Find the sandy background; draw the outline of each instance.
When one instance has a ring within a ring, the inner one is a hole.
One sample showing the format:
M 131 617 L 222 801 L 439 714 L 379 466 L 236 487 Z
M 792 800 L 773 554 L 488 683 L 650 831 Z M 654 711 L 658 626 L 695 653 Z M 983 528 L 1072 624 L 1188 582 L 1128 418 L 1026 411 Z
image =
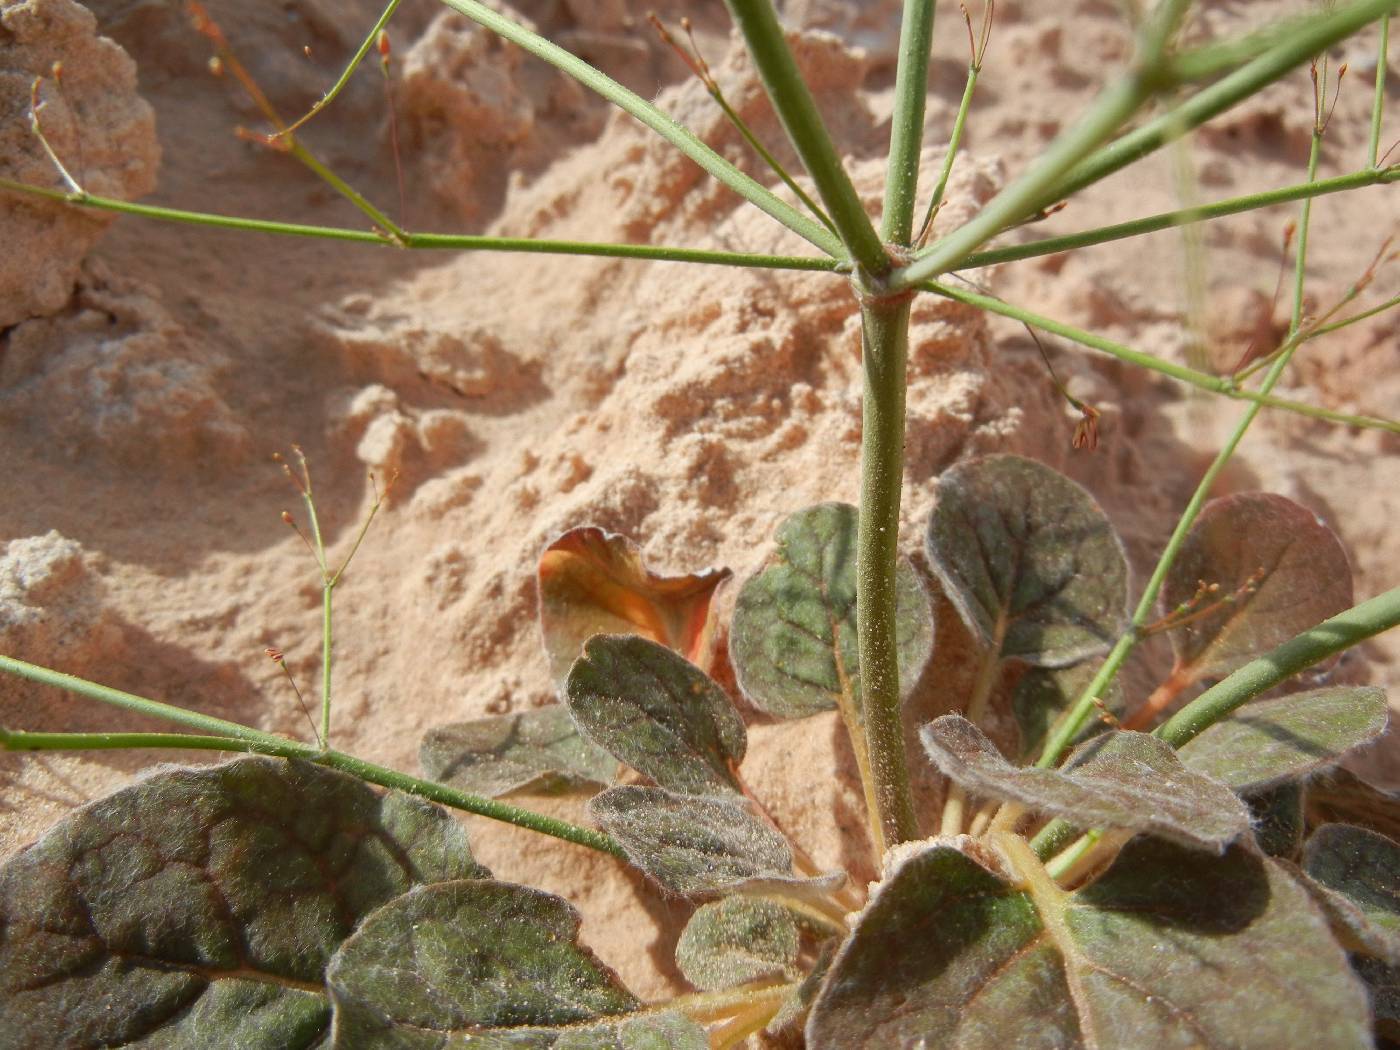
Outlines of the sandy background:
M 441 722 L 532 707 L 552 700 L 535 621 L 534 562 L 549 536 L 589 522 L 635 536 L 657 569 L 753 571 L 782 516 L 814 501 L 855 498 L 859 432 L 859 341 L 852 297 L 838 277 L 531 256 L 411 253 L 123 219 L 114 223 L 0 195 L 0 652 L 303 739 L 311 730 L 263 648 L 278 645 L 309 692 L 319 649 L 319 590 L 313 563 L 278 515 L 298 502 L 269 455 L 299 442 L 309 455 L 329 541 L 344 554 L 372 498 L 365 472 L 401 471 L 400 481 L 338 594 L 335 746 L 414 772 L 420 735 Z M 423 0 L 408 0 L 391 29 L 409 228 L 802 252 L 801 243 L 563 76 Z M 95 0 L 88 15 L 71 0 L 0 0 L 0 175 L 53 185 L 53 172 L 26 129 L 30 78 L 63 60 L 63 93 L 44 89 L 53 144 L 92 190 L 203 210 L 363 228 L 363 218 L 289 159 L 233 136 L 258 117 L 231 82 L 208 74 L 208 49 L 172 1 Z M 1210 455 L 1243 409 L 1048 339 L 1058 374 L 1104 413 L 1098 452 L 1070 451 L 1074 415 L 1058 400 L 1024 331 L 942 302 L 919 301 L 910 373 L 905 548 L 915 553 L 935 474 L 962 456 L 1001 450 L 1035 454 L 1089 486 L 1121 529 L 1141 579 Z M 1202 230 L 1195 300 L 1179 231 L 976 274 L 1005 298 L 1177 360 L 1197 341 L 1224 366 L 1285 315 L 1268 316 L 1288 206 L 1219 222 Z M 1069 122 L 1129 51 L 1119 4 L 1096 0 L 1049 5 L 1004 0 L 940 229 L 969 215 Z M 1301 500 L 1337 529 L 1354 563 L 1358 599 L 1395 585 L 1400 557 L 1400 440 L 1270 413 L 1252 431 L 1220 491 L 1263 487 Z M 1081 196 L 1051 221 L 1013 236 L 1041 236 L 1302 180 L 1311 116 L 1311 86 L 1301 70 L 1191 140 Z M 499 875 L 564 893 L 586 913 L 585 936 L 641 995 L 662 995 L 675 982 L 669 953 L 688 906 L 664 899 L 605 858 L 473 818 L 476 852 Z M 785 17 L 808 31 L 797 52 L 862 191 L 877 211 L 892 94 L 898 4 L 790 0 Z M 833 721 L 754 727 L 744 776 L 818 859 L 868 877 L 859 798 Z M 624 0 L 527 0 L 514 10 L 694 128 L 711 145 L 770 183 L 703 91 Z M 306 109 L 377 15 L 371 0 L 213 3 L 209 7 L 262 87 L 289 115 Z M 1343 410 L 1400 417 L 1400 339 L 1386 316 L 1305 348 L 1285 382 L 1286 394 Z M 164 755 L 0 756 L 0 855 L 22 846 L 66 812 Z M 391 214 L 399 212 L 382 77 L 371 67 L 304 132 L 308 146 Z M 1325 308 L 1356 278 L 1400 217 L 1397 192 L 1377 188 L 1317 203 L 1309 300 Z M 729 98 L 772 147 L 781 137 L 717 2 L 656 5 L 671 23 L 688 11 Z M 962 91 L 968 44 L 955 6 L 939 4 L 924 173 L 928 192 Z M 4 725 L 32 729 L 137 728 L 136 719 L 8 679 L 0 681 Z M 1330 133 L 1324 175 L 1364 164 L 1375 46 L 1357 42 Z M 919 720 L 966 678 L 964 631 L 942 606 L 939 658 L 910 706 Z M 1397 683 L 1400 638 L 1350 654 L 1333 678 Z M 1216 2 L 1195 20 L 1193 34 L 1232 32 L 1280 5 Z M 1400 783 L 1400 766 L 1383 752 L 1365 759 L 1373 776 Z M 1164 671 L 1165 648 L 1148 646 L 1132 681 Z M 528 800 L 528 804 L 577 816 L 575 799 Z M 1367 301 L 1394 293 L 1388 272 Z

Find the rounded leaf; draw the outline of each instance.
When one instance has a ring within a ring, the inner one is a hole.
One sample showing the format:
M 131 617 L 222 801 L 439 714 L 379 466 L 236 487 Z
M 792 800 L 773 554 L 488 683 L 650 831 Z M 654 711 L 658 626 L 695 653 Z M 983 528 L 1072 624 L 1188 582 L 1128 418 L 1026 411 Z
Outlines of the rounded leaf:
M 696 911 L 683 931 L 676 947 L 676 961 L 685 979 L 701 990 L 717 990 L 768 977 L 793 977 L 800 944 L 799 929 L 790 909 L 772 900 L 734 896 L 704 905 Z
M 606 635 L 591 637 L 565 683 L 568 707 L 581 730 L 596 743 L 661 786 L 683 792 L 739 791 L 731 766 L 741 762 L 746 748 L 746 729 L 727 694 L 702 671 L 667 647 L 635 635 Z
M 925 546 L 931 566 L 963 621 L 986 646 L 996 646 L 1001 656 L 1040 666 L 1064 666 L 1106 649 L 1125 627 L 1128 571 L 1121 540 L 1106 516 L 1085 489 L 1047 466 L 1013 455 L 988 455 L 957 464 L 939 477 Z
M 745 583 L 738 597 L 730 631 L 730 657 L 745 697 L 759 709 L 778 718 L 799 718 L 836 707 L 843 694 L 859 705 L 860 673 L 856 631 L 856 567 L 857 509 L 847 504 L 827 503 L 805 509 L 787 518 L 775 533 L 776 548 L 765 566 Z M 896 566 L 896 630 L 901 688 L 907 695 L 929 659 L 934 641 L 931 602 L 921 578 L 903 556 Z

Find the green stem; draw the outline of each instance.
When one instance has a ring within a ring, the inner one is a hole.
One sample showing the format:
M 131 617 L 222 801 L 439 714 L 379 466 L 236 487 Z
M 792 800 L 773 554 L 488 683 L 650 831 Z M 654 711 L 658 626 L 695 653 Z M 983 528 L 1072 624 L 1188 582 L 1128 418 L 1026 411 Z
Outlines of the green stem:
M 1156 735 L 1178 749 L 1245 703 L 1305 669 L 1384 631 L 1400 625 L 1400 588 L 1394 588 L 1329 619 L 1240 668 L 1204 692 L 1156 730 Z
M 290 151 L 291 155 L 335 190 L 384 231 L 392 242 L 402 242 L 405 232 L 385 214 L 301 145 L 293 140 Z
M 861 679 L 861 699 L 872 777 L 887 847 L 919 837 L 910 788 L 901 722 L 896 613 L 896 571 L 903 464 L 906 374 L 910 301 L 903 299 L 867 302 L 862 305 L 864 386 L 861 449 L 861 488 L 857 543 L 857 629 Z
M 249 743 L 236 737 L 170 733 L 117 732 L 106 733 L 37 732 L 14 730 L 0 730 L 0 749 L 8 751 L 42 751 L 152 749 L 210 750 L 234 753 L 247 753 L 255 749 Z M 287 740 L 286 753 L 277 757 L 305 757 L 306 746 Z M 260 746 L 256 753 L 272 754 L 271 747 Z
M 1050 255 L 1254 210 L 1283 203 L 1400 181 L 1400 164 L 1385 169 L 1367 170 L 1310 183 L 1302 183 L 1289 187 L 1236 197 L 1209 204 L 1180 209 L 1094 229 L 971 254 L 963 262 L 961 269 L 969 269 Z
M 317 101 L 305 115 L 291 124 L 278 135 L 292 133 L 305 124 L 316 114 L 332 102 L 343 89 L 370 49 L 375 43 L 402 0 L 390 0 L 362 43 L 332 87 Z
M 400 244 L 378 232 L 245 218 L 141 204 L 89 194 L 77 195 L 0 178 L 0 190 L 12 191 L 91 208 L 179 223 L 292 236 L 337 240 L 378 246 L 429 250 L 490 251 L 590 256 L 803 271 L 836 271 L 840 265 L 838 259 L 707 250 L 658 246 L 581 242 L 558 240 L 422 233 L 405 233 Z
M 916 242 L 921 240 L 927 235 L 944 197 L 961 140 L 980 70 L 979 66 L 974 64 L 969 66 L 966 83 L 953 126 L 947 150 L 937 183 L 921 224 Z
M 1375 169 L 1378 163 L 1379 148 L 1383 119 L 1388 52 L 1388 41 L 1391 15 L 1387 14 L 1380 19 L 1380 35 L 1375 76 L 1375 87 L 1368 150 L 1368 167 Z
M 882 276 L 892 265 L 832 142 L 813 99 L 789 49 L 770 0 L 727 0 L 727 5 L 744 38 L 771 101 L 810 177 L 842 241 L 853 260 L 870 275 Z
M 1044 195 L 1039 206 L 1063 199 L 1138 160 L 1250 97 L 1303 62 L 1398 7 L 1395 0 L 1360 0 L 1352 5 L 1307 20 L 1254 60 L 1203 89 L 1176 108 L 1113 141 L 1076 166 Z
M 211 749 L 210 739 L 218 741 L 217 750 L 237 750 L 304 760 L 341 771 L 384 787 L 402 791 L 457 809 L 565 840 L 625 859 L 625 854 L 619 845 L 603 833 L 505 803 L 404 774 L 338 751 L 321 749 L 235 723 L 131 694 L 0 654 L 0 671 L 146 716 L 189 727 L 214 736 L 186 736 L 182 734 L 40 734 L 8 733 L 0 742 L 18 738 L 21 745 L 44 737 L 50 750 L 62 746 L 62 738 L 69 737 L 76 747 L 154 746 Z M 121 745 L 110 741 L 122 739 L 154 738 L 158 743 Z
M 884 241 L 904 245 L 910 244 L 916 199 L 926 102 L 928 69 L 935 10 L 934 0 L 904 0 L 895 87 L 895 103 L 892 118 L 884 207 L 880 235 Z
M 1117 642 L 1092 682 L 1048 740 L 1037 765 L 1045 769 L 1056 765 L 1094 711 L 1094 701 L 1112 680 L 1131 651 L 1153 614 L 1159 592 L 1190 530 L 1220 475 L 1263 406 L 1255 401 L 1247 409 L 1231 435 L 1213 459 L 1183 512 L 1141 596 L 1127 631 Z M 1299 224 L 1299 239 L 1295 265 L 1293 304 L 1289 343 L 1270 368 L 1261 386 L 1261 393 L 1267 395 L 1281 377 L 1299 343 L 1291 339 L 1298 332 L 1302 317 L 1311 200 L 1304 200 Z M 1308 165 L 1308 179 L 1315 178 L 1321 150 L 1322 128 L 1314 126 Z
M 655 131 L 711 175 L 788 228 L 834 258 L 844 256 L 841 241 L 818 223 L 783 201 L 706 145 L 691 132 L 653 105 L 577 57 L 476 0 L 442 0 L 448 6 L 564 72 Z
M 322 609 L 323 615 L 322 632 L 323 636 L 322 671 L 322 706 L 319 742 L 322 749 L 329 747 L 332 679 L 333 642 L 332 631 L 332 607 L 334 583 L 327 579 L 323 585 L 323 594 Z
M 1229 379 L 1209 375 L 1131 348 L 1093 333 L 1038 314 L 994 297 L 936 282 L 925 282 L 921 287 L 943 297 L 1014 319 L 1038 329 L 1044 330 L 1195 387 L 1233 399 L 1285 410 L 1301 415 L 1350 426 L 1400 433 L 1400 423 L 1385 419 L 1347 414 L 1239 387 Z
M 1397 295 L 1376 306 L 1329 324 L 1310 330 L 1309 338 L 1315 338 L 1333 332 L 1357 323 L 1400 305 L 1400 295 Z

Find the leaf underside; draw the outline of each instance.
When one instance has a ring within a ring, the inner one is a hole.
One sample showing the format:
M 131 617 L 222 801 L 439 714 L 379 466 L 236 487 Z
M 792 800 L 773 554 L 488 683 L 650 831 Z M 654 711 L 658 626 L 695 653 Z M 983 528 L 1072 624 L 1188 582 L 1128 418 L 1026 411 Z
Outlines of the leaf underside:
M 621 768 L 617 760 L 579 733 L 565 706 L 555 704 L 544 708 L 440 726 L 426 734 L 420 747 L 420 764 L 428 778 L 474 793 L 495 797 L 521 791 L 552 793 L 581 789 L 612 783 Z
M 630 861 L 669 891 L 682 894 L 776 890 L 785 888 L 798 895 L 806 888 L 828 889 L 827 880 L 800 880 L 793 874 L 791 849 L 782 835 L 761 819 L 745 799 L 680 795 L 657 788 L 629 786 L 606 790 L 589 801 L 589 812 L 625 850 Z
M 420 884 L 487 875 L 472 859 L 463 829 L 439 808 L 394 792 L 381 796 L 357 779 L 306 763 L 250 757 L 220 766 L 164 771 L 82 808 L 0 869 L 0 1045 L 34 1047 L 158 1045 L 169 1050 L 202 1050 L 214 1046 L 276 1050 L 320 1045 L 331 1013 L 322 982 L 331 955 L 373 909 Z
M 889 1047 L 946 1046 L 966 1050 L 1126 1050 L 1130 1048 L 1230 1047 L 1234 1050 L 1270 1050 L 1297 1045 L 1298 1034 L 1306 1031 L 1309 1047 L 1355 1050 L 1371 1046 L 1365 992 L 1303 891 L 1277 867 L 1238 846 L 1217 858 L 1151 838 L 1131 842 L 1103 878 L 1065 899 L 1054 922 L 1046 921 L 1030 898 L 946 844 L 934 845 L 906 860 L 878 890 L 833 964 L 806 1026 L 809 1050 L 882 1050 Z
M 1220 588 L 1203 600 L 1203 607 L 1233 594 L 1238 597 L 1170 632 L 1179 666 L 1190 668 L 1192 678 L 1226 675 L 1262 653 L 1353 606 L 1352 573 L 1344 550 L 1335 534 L 1308 510 L 1282 496 L 1248 491 L 1208 502 L 1187 536 L 1165 582 L 1161 598 L 1163 609 L 1173 610 L 1195 598 L 1201 582 Z M 1241 592 L 1253 580 L 1253 591 Z
M 826 502 L 787 517 L 775 534 L 776 547 L 767 564 L 744 584 L 737 600 L 729 637 L 730 658 L 744 696 L 759 709 L 778 718 L 799 718 L 837 707 L 843 695 L 859 710 L 860 674 L 856 632 L 856 545 L 858 514 L 855 506 Z M 900 557 L 896 569 L 896 639 L 900 679 L 905 696 L 918 679 L 932 652 L 933 624 L 930 599 L 920 578 L 906 558 Z
M 1245 801 L 1250 809 L 1255 839 L 1261 850 L 1270 856 L 1289 859 L 1296 858 L 1301 850 L 1306 829 L 1303 808 L 1303 787 L 1296 783 L 1287 783 L 1245 796 Z
M 553 1047 L 565 1027 L 585 1025 L 636 1010 L 640 1004 L 611 970 L 577 942 L 579 915 L 565 900 L 532 888 L 486 879 L 471 879 L 418 888 L 379 908 L 342 947 L 329 968 L 327 980 L 335 1010 L 335 1050 L 434 1050 L 455 1045 Z
M 569 671 L 587 639 L 598 634 L 638 634 L 671 648 L 708 671 L 712 655 L 713 631 L 712 601 L 718 586 L 732 575 L 729 569 L 711 569 L 695 574 L 664 576 L 648 570 L 637 545 L 628 538 L 590 525 L 569 530 L 549 545 L 541 555 L 538 570 L 541 627 L 553 681 L 561 692 Z
M 1243 802 L 1221 783 L 1184 768 L 1169 745 L 1147 734 L 1120 731 L 1095 738 L 1076 750 L 1061 770 L 1011 766 L 979 729 L 961 715 L 945 715 L 924 727 L 920 734 L 925 748 L 938 769 L 972 794 L 992 799 L 1017 802 L 1034 811 L 1073 820 L 1077 826 L 1111 827 L 1150 832 L 1183 844 L 1219 851 L 1249 829 L 1249 813 Z
M 638 636 L 608 635 L 591 637 L 569 674 L 566 689 L 568 707 L 581 730 L 597 744 L 663 787 L 682 792 L 737 792 L 739 788 L 732 769 L 742 760 L 746 745 L 745 726 L 726 693 L 703 672 L 670 649 Z
M 793 979 L 800 946 L 799 929 L 791 911 L 780 904 L 766 899 L 735 896 L 706 904 L 696 910 L 680 936 L 676 950 L 676 962 L 686 980 L 700 990 L 723 989 L 759 979 L 777 977 Z
M 1347 752 L 1378 737 L 1386 729 L 1388 707 L 1384 690 L 1372 687 L 1337 686 L 1249 704 L 1211 726 L 1180 749 L 1180 761 L 1191 770 L 1217 778 L 1241 793 L 1255 792 L 1293 781 L 1336 764 Z
M 1065 666 L 1106 649 L 1126 624 L 1127 568 L 1123 547 L 1111 523 L 1086 490 L 1049 467 L 1015 455 L 990 455 L 959 463 L 940 476 L 925 542 L 929 563 L 965 624 L 987 646 L 994 646 L 1000 634 L 999 655 L 1040 666 Z

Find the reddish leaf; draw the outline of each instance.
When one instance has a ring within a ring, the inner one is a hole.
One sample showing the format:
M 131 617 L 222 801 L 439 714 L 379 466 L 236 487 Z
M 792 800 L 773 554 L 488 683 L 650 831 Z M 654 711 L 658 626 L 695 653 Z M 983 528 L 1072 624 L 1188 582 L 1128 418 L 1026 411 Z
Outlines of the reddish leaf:
M 554 683 L 561 690 L 573 663 L 580 655 L 583 643 L 596 634 L 635 634 L 668 646 L 705 671 L 711 666 L 713 634 L 712 600 L 717 587 L 732 574 L 729 569 L 711 569 L 695 574 L 669 577 L 652 573 L 644 564 L 639 547 L 628 538 L 591 526 L 571 529 L 552 542 L 541 555 L 538 571 L 541 625 Z

